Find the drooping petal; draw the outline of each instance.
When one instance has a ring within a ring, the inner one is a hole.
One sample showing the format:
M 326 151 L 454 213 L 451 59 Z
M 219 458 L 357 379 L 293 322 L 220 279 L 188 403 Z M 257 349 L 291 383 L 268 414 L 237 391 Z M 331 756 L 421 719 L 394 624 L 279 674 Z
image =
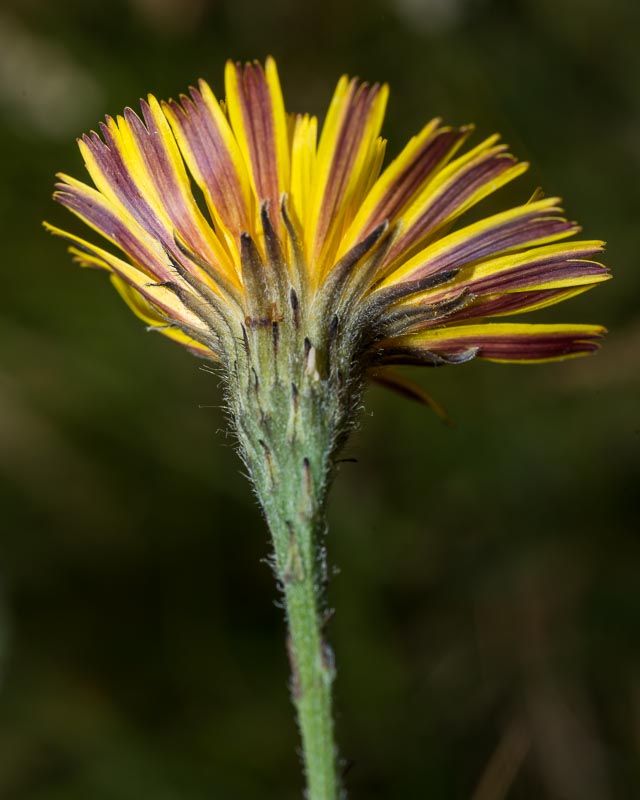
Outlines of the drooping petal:
M 446 410 L 437 400 L 420 385 L 392 367 L 378 367 L 369 371 L 369 376 L 374 382 L 407 398 L 415 401 L 429 408 L 448 426 L 452 426 L 453 422 Z

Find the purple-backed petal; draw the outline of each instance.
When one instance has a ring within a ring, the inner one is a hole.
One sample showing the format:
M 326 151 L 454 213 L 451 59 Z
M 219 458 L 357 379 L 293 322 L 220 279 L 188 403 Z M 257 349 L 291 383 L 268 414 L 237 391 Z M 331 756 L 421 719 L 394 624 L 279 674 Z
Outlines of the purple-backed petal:
M 158 175 L 151 175 L 149 170 L 153 162 L 154 147 L 150 144 L 149 133 L 143 134 L 144 127 L 139 119 L 137 137 L 126 119 L 119 117 L 117 121 L 107 117 L 107 124 L 101 123 L 104 143 L 96 133 L 84 137 L 79 143 L 88 170 L 97 188 L 122 218 L 135 223 L 178 259 L 182 257 L 175 244 L 176 231 L 184 238 L 204 242 L 198 246 L 204 260 L 211 264 L 212 271 L 221 273 L 227 278 L 236 276 L 232 260 L 200 213 L 191 194 L 186 175 L 172 136 L 167 125 L 164 133 L 167 140 L 160 147 L 163 151 L 163 164 L 157 167 Z M 165 185 L 169 179 L 165 173 L 174 170 L 173 185 L 170 189 Z M 182 178 L 182 186 L 178 191 L 174 185 Z M 134 121 L 135 115 L 129 111 L 129 120 Z M 162 195 L 162 188 L 167 189 L 167 195 Z
M 452 311 L 444 315 L 431 313 L 432 304 L 421 304 L 424 310 L 422 318 L 415 305 L 410 307 L 411 311 L 403 332 L 411 333 L 442 326 L 444 321 L 447 325 L 485 321 L 490 318 L 506 316 L 533 311 L 564 301 L 592 288 L 595 284 L 569 288 L 524 291 L 476 297 L 469 296 L 468 302 L 460 302 L 456 308 L 455 298 L 451 301 Z M 440 300 L 440 304 L 445 305 L 447 300 Z M 436 309 L 442 307 L 436 304 Z
M 130 108 L 125 109 L 124 116 L 139 152 L 146 173 L 145 178 L 154 188 L 162 204 L 162 216 L 167 216 L 173 229 L 193 251 L 199 253 L 204 261 L 217 265 L 221 259 L 220 246 L 213 231 L 196 204 L 178 148 L 168 123 L 155 98 L 150 97 L 148 102 L 140 101 L 145 124 Z
M 106 200 L 100 192 L 79 182 L 62 175 L 63 182 L 56 184 L 55 200 L 70 210 L 91 227 L 116 245 L 134 261 L 146 273 L 160 281 L 170 280 L 172 276 L 157 240 L 134 220 L 128 217 Z
M 516 268 L 511 270 L 486 276 L 477 280 L 471 279 L 462 282 L 470 287 L 475 294 L 489 294 L 495 292 L 519 291 L 527 288 L 549 284 L 577 285 L 590 284 L 606 279 L 609 275 L 608 270 L 598 263 L 589 260 L 566 259 L 542 259 L 525 267 Z
M 153 237 L 166 244 L 170 241 L 168 232 L 149 203 L 147 193 L 141 192 L 113 136 L 118 127 L 113 119 L 107 117 L 107 123 L 100 124 L 104 142 L 95 131 L 82 137 L 79 143 L 88 170 L 97 188 L 115 207 L 120 206 L 124 211 Z
M 390 265 L 402 255 L 414 251 L 444 226 L 449 225 L 463 213 L 486 196 L 525 171 L 528 165 L 524 163 L 519 164 L 501 148 L 495 148 L 457 169 L 446 181 L 438 180 L 439 186 L 433 188 L 422 201 L 417 201 L 417 208 L 408 210 L 403 232 L 388 255 L 387 261 Z
M 162 105 L 172 127 L 191 172 L 204 195 L 215 222 L 231 234 L 236 241 L 242 231 L 253 231 L 251 190 L 247 171 L 239 149 L 224 113 L 208 85 L 201 80 L 199 90 L 191 88 L 189 97 L 182 95 L 179 102 L 172 100 Z
M 555 204 L 557 200 L 552 198 L 523 206 L 495 215 L 450 234 L 434 242 L 398 268 L 384 281 L 384 286 L 404 281 L 412 281 L 445 270 L 458 269 L 485 259 L 560 240 L 576 233 L 580 227 L 561 216 L 561 211 Z
M 306 233 L 309 256 L 314 268 L 324 274 L 332 267 L 343 234 L 357 213 L 377 169 L 380 165 L 380 145 L 378 138 L 384 114 L 388 90 L 386 86 L 362 84 L 342 78 L 336 88 L 319 141 L 316 169 L 316 185 L 313 190 L 309 228 Z
M 436 119 L 431 122 L 415 137 L 411 140 L 400 154 L 385 170 L 373 186 L 341 244 L 341 252 L 366 235 L 385 219 L 392 224 L 421 192 L 426 184 L 435 173 L 445 165 L 466 138 L 471 130 L 470 126 L 456 129 L 438 127 L 440 121 Z
M 229 117 L 235 136 L 248 168 L 258 205 L 267 200 L 272 208 L 279 208 L 281 194 L 289 188 L 290 157 L 288 135 L 288 128 L 277 71 L 273 59 L 267 59 L 265 70 L 257 61 L 244 65 L 227 61 L 225 76 L 225 86 Z M 273 222 L 279 227 L 279 214 Z
M 514 362 L 533 362 L 565 359 L 594 352 L 599 348 L 599 342 L 606 331 L 601 326 L 587 325 L 536 325 L 516 323 L 487 323 L 481 324 L 459 325 L 400 336 L 383 342 L 378 345 L 383 363 L 420 363 L 421 358 L 428 364 L 433 357 L 451 360 L 475 350 L 475 357 L 493 361 Z
M 602 252 L 602 242 L 576 242 L 536 248 L 519 254 L 479 262 L 460 271 L 452 284 L 438 287 L 428 292 L 407 297 L 403 303 L 396 304 L 392 310 L 396 313 L 404 307 L 411 310 L 412 319 L 418 320 L 418 308 L 425 306 L 425 325 L 434 324 L 430 311 L 434 303 L 445 303 L 462 290 L 467 292 L 475 298 L 473 304 L 463 312 L 465 317 L 485 317 L 495 313 L 515 313 L 511 309 L 531 310 L 538 307 L 534 300 L 529 301 L 510 299 L 513 295 L 526 295 L 538 290 L 550 290 L 549 300 L 543 305 L 550 305 L 554 296 L 557 302 L 584 289 L 590 288 L 610 277 L 610 273 L 602 264 L 588 260 Z M 500 306 L 495 304 L 498 297 L 505 298 Z M 408 285 L 401 283 L 396 286 Z

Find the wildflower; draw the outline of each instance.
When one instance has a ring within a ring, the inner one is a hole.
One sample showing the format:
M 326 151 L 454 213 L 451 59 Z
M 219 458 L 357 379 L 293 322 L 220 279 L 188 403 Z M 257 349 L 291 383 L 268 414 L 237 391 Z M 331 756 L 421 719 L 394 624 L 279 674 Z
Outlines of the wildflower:
M 383 170 L 386 141 L 380 137 L 388 92 L 387 86 L 340 78 L 319 136 L 315 116 L 286 114 L 274 60 L 265 64 L 226 64 L 226 101 L 220 104 L 205 81 L 178 100 L 160 103 L 152 96 L 141 103 L 142 118 L 129 108 L 78 142 L 94 187 L 62 174 L 54 198 L 105 238 L 121 255 L 48 224 L 49 230 L 67 239 L 78 264 L 106 270 L 128 306 L 151 327 L 201 356 L 217 361 L 226 380 L 228 405 L 242 453 L 273 535 L 276 573 L 284 589 L 290 631 L 294 692 L 302 733 L 310 798 L 336 798 L 338 793 L 331 728 L 332 659 L 324 638 L 324 503 L 335 454 L 352 425 L 367 376 L 414 395 L 417 390 L 394 370 L 394 366 L 459 364 L 475 358 L 505 362 L 538 362 L 584 355 L 596 350 L 604 329 L 596 325 L 523 323 L 509 317 L 567 300 L 610 277 L 598 260 L 601 241 L 574 241 L 578 226 L 564 217 L 557 198 L 534 197 L 527 203 L 464 225 L 462 215 L 527 170 L 494 135 L 464 151 L 472 126 L 450 127 L 436 119 L 427 124 Z
M 465 211 L 527 170 L 493 136 L 459 156 L 472 127 L 446 127 L 434 119 L 381 171 L 386 142 L 380 136 L 388 87 L 340 79 L 318 142 L 316 117 L 286 114 L 274 61 L 268 58 L 266 66 L 226 64 L 226 105 L 219 103 L 204 80 L 179 100 L 160 104 L 152 95 L 142 105 L 142 119 L 131 110 L 100 125 L 103 139 L 95 131 L 78 141 L 95 188 L 62 174 L 54 197 L 121 250 L 125 258 L 52 226 L 48 228 L 72 241 L 71 251 L 78 264 L 105 269 L 128 305 L 149 325 L 205 357 L 225 360 L 228 326 L 237 337 L 244 325 L 279 324 L 293 312 L 323 340 L 339 333 L 358 342 L 352 356 L 371 369 L 381 365 L 458 363 L 475 357 L 500 361 L 544 361 L 593 352 L 603 331 L 594 325 L 548 325 L 486 321 L 536 309 L 572 297 L 610 276 L 595 259 L 603 247 L 600 241 L 568 241 L 580 228 L 564 218 L 557 199 L 539 199 L 451 231 Z M 205 196 L 208 215 L 197 203 L 188 173 Z

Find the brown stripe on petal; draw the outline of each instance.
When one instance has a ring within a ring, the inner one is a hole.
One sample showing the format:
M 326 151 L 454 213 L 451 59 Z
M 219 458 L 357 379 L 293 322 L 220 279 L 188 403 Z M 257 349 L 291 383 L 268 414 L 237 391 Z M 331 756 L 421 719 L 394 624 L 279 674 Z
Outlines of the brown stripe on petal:
M 557 215 L 557 209 L 550 208 L 545 210 L 536 210 L 513 219 L 495 225 L 430 258 L 426 254 L 424 263 L 411 272 L 406 279 L 413 280 L 420 276 L 433 274 L 441 270 L 458 269 L 468 264 L 502 253 L 517 250 L 543 240 L 562 238 L 578 230 L 576 225 Z
M 172 276 L 166 265 L 159 255 L 129 227 L 98 192 L 86 186 L 86 191 L 63 183 L 57 185 L 57 190 L 54 195 L 54 199 L 77 215 L 109 239 L 114 242 L 140 266 L 150 274 L 160 280 L 167 280 Z
M 481 235 L 461 248 L 456 254 L 455 266 L 460 266 L 471 257 L 475 261 L 498 253 L 520 248 L 538 240 L 551 239 L 576 231 L 578 227 L 573 223 L 560 217 L 537 217 L 518 224 L 508 223 L 495 229 L 491 235 Z M 453 265 L 447 264 L 448 269 Z
M 521 361 L 555 359 L 583 353 L 591 353 L 599 350 L 598 337 L 593 337 L 585 339 L 565 334 L 556 335 L 536 335 L 505 338 L 499 337 L 487 337 L 473 342 L 479 348 L 477 354 L 479 358 Z
M 107 117 L 108 125 L 100 122 L 100 126 L 105 142 L 102 141 L 97 133 L 93 132 L 89 135 L 83 135 L 82 140 L 90 151 L 109 185 L 110 189 L 129 214 L 146 230 L 155 238 L 165 243 L 169 241 L 166 228 L 160 221 L 148 202 L 140 191 L 128 167 L 125 163 L 114 139 L 110 126 L 116 124 Z
M 189 188 L 187 176 L 181 161 L 177 163 L 172 159 L 162 134 L 147 102 L 142 99 L 141 106 L 145 124 L 140 119 L 130 108 L 125 109 L 124 115 L 143 159 L 150 179 L 154 185 L 163 205 L 164 210 L 171 221 L 175 236 L 176 231 L 192 250 L 200 254 L 205 260 L 215 263 L 216 259 L 207 236 L 213 236 L 212 230 L 198 209 Z M 164 135 L 173 137 L 166 121 Z
M 129 165 L 125 159 L 114 134 L 116 123 L 111 118 L 107 118 L 107 124 L 101 122 L 100 127 L 104 140 L 104 144 L 95 133 L 93 141 L 96 146 L 94 153 L 99 165 L 103 167 L 110 180 L 110 187 L 127 210 L 140 224 L 151 232 L 159 239 L 166 234 L 166 229 L 140 188 Z
M 512 314 L 544 302 L 552 302 L 556 297 L 559 302 L 565 295 L 573 295 L 575 290 L 564 288 L 558 289 L 536 290 L 501 294 L 482 297 L 474 297 L 470 303 L 464 307 L 457 309 L 447 317 L 447 323 L 468 322 L 489 317 Z M 441 324 L 441 320 L 425 319 L 412 326 L 412 331 L 429 327 L 433 327 Z
M 262 66 L 257 62 L 243 66 L 239 64 L 235 65 L 238 84 L 238 92 L 257 195 L 260 201 L 269 200 L 276 209 L 279 205 L 280 191 L 278 173 L 277 151 L 271 98 Z
M 166 149 L 163 144 L 160 132 L 151 114 L 148 104 L 145 100 L 141 100 L 141 107 L 145 123 L 129 106 L 124 111 L 124 118 L 130 128 L 148 172 L 153 180 L 161 191 L 163 198 L 166 193 L 176 193 L 179 189 Z
M 384 195 L 366 223 L 364 230 L 367 231 L 384 219 L 393 220 L 411 201 L 422 188 L 435 171 L 443 166 L 469 132 L 469 127 L 455 129 L 441 129 L 434 131 L 433 135 L 426 140 L 414 157 L 387 188 Z M 389 168 L 393 169 L 393 162 Z M 384 173 L 380 180 L 385 178 Z
M 458 356 L 468 351 L 471 347 L 476 349 L 477 358 L 511 361 L 533 361 L 562 358 L 574 355 L 591 353 L 599 349 L 598 341 L 602 336 L 594 334 L 589 336 L 579 332 L 543 333 L 529 333 L 531 334 L 477 335 L 472 338 L 464 337 L 438 340 L 430 343 L 426 342 L 424 346 L 430 353 L 448 359 Z
M 86 219 L 108 212 L 107 217 L 114 217 L 120 211 L 118 203 L 125 209 L 121 223 L 118 244 L 138 262 L 157 272 L 157 266 L 151 266 L 154 262 L 154 255 L 140 256 L 134 252 L 135 244 L 141 237 L 135 230 L 137 224 L 147 234 L 163 246 L 168 248 L 179 258 L 181 253 L 175 248 L 174 237 L 175 226 L 180 220 L 172 220 L 168 212 L 178 193 L 174 188 L 164 187 L 167 191 L 162 195 L 157 195 L 149 185 L 154 183 L 145 163 L 144 153 L 138 151 L 138 143 L 134 132 L 125 119 L 119 118 L 122 129 L 118 129 L 112 118 L 107 118 L 107 124 L 100 123 L 105 142 L 95 133 L 83 137 L 83 142 L 89 150 L 101 174 L 94 174 L 94 180 L 108 204 L 97 208 L 89 208 L 86 194 L 75 187 L 66 187 L 74 191 L 87 211 Z M 199 247 L 214 265 L 216 260 L 207 246 Z M 138 117 L 129 109 L 129 120 L 137 119 L 139 128 L 145 129 Z M 131 232 L 127 231 L 127 219 L 131 217 Z M 102 231 L 101 222 L 96 222 L 97 227 Z M 82 212 L 76 207 L 76 213 Z
M 594 262 L 563 258 L 555 260 L 547 259 L 511 270 L 506 270 L 475 280 L 471 279 L 468 284 L 476 294 L 485 294 L 495 292 L 507 292 L 516 291 L 553 281 L 568 280 L 574 280 L 582 282 L 583 278 L 601 279 L 607 270 Z
M 502 152 L 491 154 L 467 165 L 456 174 L 444 186 L 425 202 L 425 209 L 415 222 L 406 229 L 403 236 L 399 238 L 389 256 L 390 263 L 401 254 L 410 250 L 451 217 L 475 193 L 484 185 L 496 180 L 502 174 L 514 166 L 514 158 Z
M 191 97 L 181 94 L 180 103 L 171 99 L 166 105 L 171 113 L 171 122 L 178 127 L 188 144 L 194 163 L 194 171 L 199 173 L 202 181 L 201 188 L 209 196 L 214 207 L 212 211 L 222 222 L 233 235 L 238 236 L 242 230 L 250 229 L 248 209 L 234 162 L 225 142 L 224 138 L 201 93 L 192 87 L 190 91 Z
M 345 222 L 338 214 L 349 184 L 357 154 L 363 143 L 363 137 L 367 129 L 370 114 L 381 88 L 379 84 L 371 85 L 365 84 L 359 85 L 354 78 L 349 85 L 348 95 L 344 102 L 345 110 L 333 149 L 333 156 L 325 187 L 316 230 L 314 251 L 317 257 L 327 242 L 329 231 L 333 226 L 335 233 L 331 240 L 336 244 Z

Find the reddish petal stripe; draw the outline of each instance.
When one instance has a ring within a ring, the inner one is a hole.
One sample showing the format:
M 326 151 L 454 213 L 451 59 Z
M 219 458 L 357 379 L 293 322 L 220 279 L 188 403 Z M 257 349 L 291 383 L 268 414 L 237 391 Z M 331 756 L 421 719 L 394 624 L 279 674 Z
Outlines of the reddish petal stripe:
M 393 180 L 386 189 L 385 193 L 362 228 L 362 235 L 366 234 L 386 218 L 392 225 L 395 220 L 423 188 L 430 177 L 445 164 L 468 134 L 469 128 L 459 129 L 441 129 L 434 131 L 433 135 L 426 140 L 413 159 Z M 380 178 L 381 182 L 385 180 L 385 173 Z M 387 170 L 393 170 L 393 162 Z
M 595 352 L 599 347 L 599 341 L 605 332 L 602 327 L 585 325 L 535 325 L 500 323 L 488 323 L 456 326 L 397 337 L 380 344 L 381 360 L 385 363 L 432 363 L 439 358 L 449 361 L 473 356 L 489 360 L 523 362 L 530 362 L 561 359 Z
M 244 139 L 246 146 L 258 201 L 268 200 L 273 208 L 279 208 L 280 191 L 278 168 L 278 154 L 271 96 L 262 66 L 258 62 L 243 66 L 237 62 L 234 66 L 236 78 L 236 97 L 240 105 L 241 120 L 234 119 L 233 108 L 230 104 L 230 112 L 235 134 L 240 139 Z M 227 89 L 228 101 L 232 99 L 229 85 Z
M 414 280 L 444 270 L 456 269 L 492 256 L 526 247 L 541 241 L 562 238 L 579 230 L 575 224 L 557 216 L 558 210 L 554 208 L 543 210 L 537 209 L 510 220 L 497 223 L 445 250 L 430 258 L 428 248 L 425 252 L 425 261 L 402 280 Z
M 392 263 L 401 254 L 408 251 L 420 242 L 425 240 L 428 236 L 446 221 L 455 216 L 457 210 L 464 206 L 465 202 L 484 185 L 489 184 L 514 166 L 514 158 L 502 152 L 488 154 L 467 165 L 428 200 L 425 209 L 415 222 L 404 231 L 388 255 L 388 263 Z
M 357 83 L 353 80 L 351 90 L 353 102 L 349 104 L 337 139 L 326 192 L 324 197 L 321 215 L 321 229 L 326 229 L 330 223 L 332 214 L 343 196 L 349 180 L 351 167 L 359 147 L 366 124 L 368 113 L 371 108 L 379 89 L 378 85 L 371 86 L 363 85 L 357 89 Z
M 106 237 L 115 243 L 144 270 L 161 281 L 169 280 L 173 277 L 159 251 L 153 250 L 143 230 L 138 236 L 131 227 L 126 224 L 99 192 L 88 187 L 71 186 L 64 183 L 57 183 L 54 198 Z
M 237 171 L 238 166 L 228 148 L 219 125 L 214 118 L 201 92 L 192 87 L 191 98 L 184 95 L 180 98 L 181 104 L 173 100 L 166 104 L 171 122 L 183 136 L 188 148 L 192 161 L 191 168 L 207 198 L 212 212 L 236 238 L 243 231 L 252 231 L 252 226 L 249 220 L 249 209 Z
M 111 132 L 110 126 L 116 123 L 111 119 L 107 118 L 108 125 L 100 122 L 100 126 L 105 142 L 101 140 L 97 133 L 93 132 L 89 135 L 83 135 L 82 140 L 89 150 L 118 202 L 122 205 L 135 221 L 143 227 L 152 236 L 168 246 L 171 239 L 166 229 L 134 181 L 130 171 L 124 161 Z
M 380 84 L 369 85 L 365 84 L 359 85 L 355 79 L 350 82 L 347 95 L 344 101 L 344 111 L 334 145 L 331 163 L 323 194 L 315 235 L 314 253 L 319 260 L 322 251 L 331 250 L 331 245 L 336 246 L 343 231 L 350 221 L 344 218 L 344 204 L 351 181 L 355 163 L 368 138 L 375 141 L 378 131 L 370 131 L 371 116 L 375 109 L 375 102 L 381 90 Z
M 578 242 L 565 245 L 543 246 L 526 250 L 518 256 L 508 255 L 500 258 L 481 261 L 462 269 L 457 277 L 455 289 L 466 288 L 476 295 L 520 291 L 524 289 L 543 287 L 547 284 L 562 282 L 564 286 L 586 284 L 606 279 L 610 273 L 605 267 L 590 259 L 601 254 L 603 248 L 600 242 Z M 433 295 L 424 301 L 433 302 Z M 441 294 L 449 293 L 448 287 Z
M 153 180 L 149 175 L 131 129 L 123 118 L 119 118 L 120 129 L 112 118 L 107 118 L 107 124 L 101 123 L 101 129 L 105 140 L 104 144 L 96 133 L 83 137 L 82 143 L 86 149 L 84 153 L 88 168 L 99 190 L 113 208 L 113 213 L 122 213 L 123 224 L 136 224 L 160 244 L 171 252 L 181 262 L 182 256 L 175 244 L 175 222 L 167 211 L 171 208 L 172 199 L 158 195 Z M 208 247 L 203 254 L 216 269 L 220 264 Z
M 509 256 L 480 263 L 460 272 L 454 282 L 414 296 L 409 295 L 407 301 L 395 304 L 389 311 L 391 318 L 401 318 L 406 313 L 407 329 L 415 330 L 442 325 L 443 315 L 433 313 L 434 307 L 447 306 L 462 293 L 473 300 L 460 308 L 453 307 L 446 315 L 447 322 L 507 314 L 546 306 L 575 295 L 592 287 L 609 277 L 609 271 L 597 262 L 586 260 L 602 252 L 601 242 L 578 242 L 570 245 L 553 245 L 533 249 L 516 256 Z M 398 287 L 410 285 L 406 283 L 397 283 Z M 424 309 L 424 316 L 421 320 L 420 309 Z
M 577 289 L 565 288 L 525 291 L 494 295 L 476 298 L 472 303 L 445 317 L 447 324 L 473 321 L 491 317 L 507 315 L 525 311 L 533 306 L 550 305 L 554 302 L 558 302 L 583 290 L 592 288 L 589 284 Z M 419 322 L 411 326 L 411 331 L 441 326 L 443 320 L 438 318 Z
M 483 294 L 514 291 L 559 280 L 573 280 L 586 283 L 582 278 L 600 280 L 608 272 L 599 264 L 590 261 L 559 259 L 553 260 L 542 260 L 517 269 L 509 270 L 486 276 L 478 280 L 463 281 L 463 285 L 467 285 L 474 293 Z
M 141 106 L 146 126 L 130 108 L 125 109 L 124 115 L 139 149 L 147 170 L 149 178 L 155 187 L 175 230 L 194 252 L 199 253 L 204 260 L 215 264 L 217 260 L 209 240 L 215 235 L 197 207 L 189 188 L 186 173 L 177 153 L 169 154 L 163 137 L 172 137 L 168 124 L 162 117 L 166 130 L 161 132 L 147 102 L 141 100 Z M 170 143 L 177 149 L 175 141 Z
M 271 102 L 263 70 L 260 64 L 246 67 L 244 74 L 245 96 L 245 123 L 250 134 L 250 145 L 256 169 L 256 185 L 260 199 L 270 199 L 273 208 L 279 207 L 280 188 L 278 180 L 274 125 L 271 113 Z
M 483 317 L 503 316 L 523 311 L 533 306 L 548 305 L 560 301 L 566 297 L 573 296 L 581 290 L 588 290 L 593 285 L 585 285 L 577 289 L 563 288 L 517 292 L 495 296 L 479 298 L 478 302 L 452 315 L 448 321 L 470 321 L 475 318 Z
M 469 341 L 456 342 L 455 338 L 447 342 L 439 342 L 434 352 L 449 355 L 458 353 L 470 347 L 478 347 L 477 358 L 513 361 L 533 361 L 562 358 L 574 355 L 592 353 L 599 349 L 598 341 L 600 337 L 593 336 L 586 339 L 569 334 L 533 334 L 521 336 L 479 336 Z

